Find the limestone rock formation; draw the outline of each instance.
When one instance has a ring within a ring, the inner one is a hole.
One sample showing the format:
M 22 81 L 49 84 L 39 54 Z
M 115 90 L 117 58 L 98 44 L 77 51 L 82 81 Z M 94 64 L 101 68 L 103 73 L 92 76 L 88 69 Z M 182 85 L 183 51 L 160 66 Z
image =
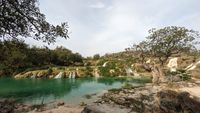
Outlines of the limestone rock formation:
M 106 67 L 108 62 L 105 62 L 102 66 L 102 67 Z
M 95 68 L 94 71 L 94 75 L 97 79 L 98 78 L 100 77 L 98 68 Z
M 200 65 L 200 61 L 198 61 L 198 62 L 190 64 L 190 65 L 185 68 L 185 70 L 190 71 L 194 70 L 197 66 L 199 63 Z
M 190 97 L 190 94 L 186 92 L 178 92 L 171 90 L 166 90 L 162 88 L 165 86 L 156 86 L 146 85 L 148 86 L 143 87 L 128 89 L 123 89 L 113 90 L 109 92 L 104 94 L 102 98 L 91 105 L 87 105 L 82 112 L 83 113 L 200 113 L 200 102 L 195 98 Z
M 179 59 L 176 57 L 174 58 L 172 58 L 170 59 L 168 64 L 166 65 L 169 67 L 171 72 L 176 72 L 176 70 L 178 67 L 177 60 Z
M 71 78 L 73 79 L 76 78 L 77 74 L 77 72 L 75 71 L 70 71 L 69 74 L 68 78 L 72 79 Z
M 61 71 L 60 73 L 53 78 L 57 79 L 62 78 L 64 73 L 62 72 Z
M 129 76 L 133 74 L 133 72 L 131 68 L 127 67 L 125 69 L 127 76 Z

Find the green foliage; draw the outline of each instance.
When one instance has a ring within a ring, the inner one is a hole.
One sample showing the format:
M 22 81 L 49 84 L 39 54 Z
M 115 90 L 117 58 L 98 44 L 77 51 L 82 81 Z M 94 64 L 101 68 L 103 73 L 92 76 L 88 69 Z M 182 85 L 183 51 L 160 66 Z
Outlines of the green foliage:
M 68 38 L 68 29 L 67 31 L 68 26 L 66 22 L 65 23 L 61 23 L 61 25 L 55 25 L 57 26 L 52 25 L 46 21 L 45 16 L 45 15 L 40 12 L 38 4 L 38 0 L 1 0 L 0 15 L 0 37 L 4 39 L 15 39 L 19 36 L 26 37 L 32 37 L 32 38 L 37 40 L 41 40 L 44 42 L 51 43 L 55 42 L 57 36 L 58 37 Z
M 99 67 L 100 75 L 103 76 L 110 76 L 109 69 L 105 67 Z
M 184 81 L 191 79 L 191 74 L 185 70 L 181 69 L 180 69 L 175 72 L 168 72 L 168 74 L 166 75 L 178 76 Z
M 185 70 L 178 70 L 177 73 L 178 77 L 179 75 L 183 81 L 191 79 L 191 74 Z
M 101 66 L 106 62 L 108 61 L 103 58 L 101 58 L 97 64 L 99 66 Z
M 126 81 L 129 81 L 130 82 L 143 84 L 144 83 L 151 83 L 152 81 L 153 80 L 149 77 L 142 76 L 141 78 L 126 77 Z
M 198 43 L 197 40 L 198 37 L 199 39 L 199 33 L 193 30 L 190 30 L 183 27 L 169 26 L 171 27 L 166 27 L 156 30 L 158 29 L 153 29 L 149 30 L 149 35 L 146 39 L 148 40 L 142 42 L 137 45 L 136 44 L 133 48 L 139 53 L 139 58 L 142 58 L 143 61 L 145 57 L 149 57 L 151 56 L 158 59 L 162 65 L 167 61 L 169 57 L 175 54 L 179 54 L 180 52 L 184 52 L 189 51 L 195 48 L 195 46 L 194 45 Z
M 53 71 L 51 67 L 49 67 L 47 71 L 47 75 L 51 75 Z
M 83 59 L 81 55 L 77 53 L 71 53 L 73 52 L 69 50 L 61 46 L 62 47 L 58 47 L 54 50 L 49 52 L 51 53 L 49 54 L 52 54 L 52 58 L 51 56 L 50 58 L 54 64 L 59 65 L 63 66 L 62 65 L 66 66 L 70 65 L 74 65 L 76 62 L 83 63 L 82 59 Z
M 116 62 L 108 62 L 106 66 L 104 67 L 100 66 L 102 67 L 99 67 L 100 75 L 105 76 L 112 76 L 110 75 L 114 76 L 118 76 L 116 74 Z M 114 70 L 115 72 L 111 74 L 110 71 L 110 70 Z
M 59 70 L 65 70 L 65 67 L 59 66 L 56 68 Z
M 166 27 L 158 30 L 154 29 L 152 29 L 149 31 L 150 35 L 147 38 L 149 45 L 150 45 L 149 48 L 152 52 L 150 53 L 154 56 L 158 57 L 162 64 L 168 59 L 171 55 L 180 53 L 180 51 L 185 51 L 190 50 L 195 47 L 193 45 L 196 38 L 199 38 L 199 36 L 198 32 L 191 30 L 187 29 L 183 27 L 169 26 L 171 27 Z
M 27 44 L 25 44 L 23 40 L 8 40 L 4 41 L 0 41 L 0 53 L 1 51 L 0 58 L 0 75 L 11 75 L 15 73 L 15 74 L 26 70 L 41 69 L 48 69 L 49 66 L 68 66 L 75 65 L 78 63 L 82 63 L 82 57 L 80 54 L 74 53 L 67 49 L 63 47 L 58 47 L 54 50 L 51 50 L 47 48 L 40 48 L 34 47 L 30 48 Z
M 145 59 L 148 55 L 149 57 L 149 47 L 147 46 L 149 46 L 148 42 L 144 41 L 140 42 L 137 46 L 137 44 L 134 44 L 132 48 L 134 52 L 135 51 L 136 52 L 138 60 L 143 63 L 145 62 Z
M 94 60 L 98 60 L 100 57 L 100 55 L 99 54 L 95 54 L 93 57 Z
M 86 66 L 85 71 L 85 75 L 88 76 L 92 76 L 93 74 L 93 72 L 92 74 L 93 70 L 90 66 Z
M 115 93 L 119 93 L 122 89 L 121 88 L 119 89 L 114 88 L 107 91 L 110 91 L 108 92 Z
M 183 81 L 191 79 L 191 74 L 187 73 L 181 73 L 180 76 Z
M 133 85 L 127 82 L 126 81 L 122 87 L 123 88 L 129 89 L 133 87 Z

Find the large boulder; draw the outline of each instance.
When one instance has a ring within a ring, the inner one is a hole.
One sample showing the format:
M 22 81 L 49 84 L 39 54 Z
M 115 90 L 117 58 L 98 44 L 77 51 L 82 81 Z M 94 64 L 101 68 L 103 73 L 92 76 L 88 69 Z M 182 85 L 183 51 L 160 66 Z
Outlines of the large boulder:
M 157 97 L 158 95 L 159 101 L 160 110 L 164 113 L 176 113 L 180 112 L 185 113 L 200 113 L 200 102 L 199 102 L 192 98 L 190 98 L 190 94 L 188 92 L 184 92 L 178 93 L 174 91 L 168 90 L 163 90 L 165 91 L 158 92 Z

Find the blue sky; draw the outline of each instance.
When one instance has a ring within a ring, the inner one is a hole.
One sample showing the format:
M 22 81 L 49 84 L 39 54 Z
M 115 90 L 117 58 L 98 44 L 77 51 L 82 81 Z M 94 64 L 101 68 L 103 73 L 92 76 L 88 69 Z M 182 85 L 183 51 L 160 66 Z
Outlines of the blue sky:
M 126 48 L 129 47 L 133 44 L 143 40 L 148 34 L 148 30 L 152 28 L 161 28 L 167 26 L 183 26 L 187 28 L 196 30 L 200 32 L 200 6 L 199 8 L 200 0 L 39 0 L 39 4 L 41 12 L 45 14 L 48 21 L 53 24 L 59 24 L 62 22 L 68 22 L 69 25 L 70 39 L 66 40 L 58 38 L 56 43 L 49 46 L 50 48 L 54 48 L 57 46 L 63 46 L 75 52 L 79 52 L 84 56 L 90 56 L 98 53 L 102 54 L 122 51 Z M 47 44 L 30 39 L 26 39 L 26 42 L 32 45 L 42 46 Z

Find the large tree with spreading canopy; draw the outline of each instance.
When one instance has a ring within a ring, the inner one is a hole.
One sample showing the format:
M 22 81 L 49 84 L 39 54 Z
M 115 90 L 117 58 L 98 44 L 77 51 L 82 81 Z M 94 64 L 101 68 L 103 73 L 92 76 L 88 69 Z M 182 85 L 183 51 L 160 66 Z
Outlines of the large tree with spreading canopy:
M 146 37 L 146 40 L 140 43 L 133 46 L 134 49 L 140 53 L 140 58 L 144 59 L 145 55 L 147 57 L 151 56 L 158 59 L 161 65 L 163 65 L 168 59 L 170 57 L 173 55 L 188 51 L 194 50 L 196 49 L 195 45 L 198 44 L 199 44 L 199 33 L 196 31 L 185 28 L 186 27 L 168 26 L 170 27 L 165 27 L 160 29 L 156 29 L 154 28 L 150 30 L 149 31 L 149 35 L 150 36 Z

